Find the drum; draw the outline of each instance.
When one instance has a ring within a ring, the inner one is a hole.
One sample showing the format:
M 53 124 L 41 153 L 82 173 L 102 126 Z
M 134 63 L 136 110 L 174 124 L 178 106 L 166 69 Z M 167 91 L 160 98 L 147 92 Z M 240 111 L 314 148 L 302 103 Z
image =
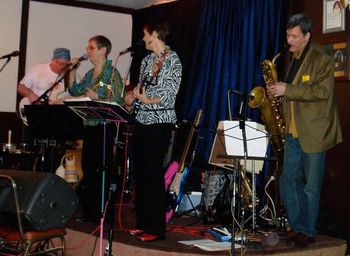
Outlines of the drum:
M 0 168 L 6 169 L 10 169 L 23 170 L 32 171 L 35 167 L 35 159 L 36 155 L 34 151 L 32 151 L 29 145 L 25 143 L 21 143 L 17 145 L 15 144 L 2 143 L 2 147 L 0 161 Z
M 8 144 L 10 143 L 2 143 L 2 149 L 3 151 L 7 151 L 12 152 L 16 150 L 16 144 L 12 143 Z

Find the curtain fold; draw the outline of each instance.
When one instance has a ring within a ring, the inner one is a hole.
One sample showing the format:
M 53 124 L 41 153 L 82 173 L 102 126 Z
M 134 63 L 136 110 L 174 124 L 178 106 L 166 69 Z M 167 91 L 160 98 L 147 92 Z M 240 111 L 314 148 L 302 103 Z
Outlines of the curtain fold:
M 192 120 L 199 109 L 203 109 L 203 119 L 201 125 L 201 138 L 197 152 L 205 159 L 209 159 L 210 153 L 215 135 L 216 126 L 220 120 L 228 120 L 228 96 L 230 100 L 230 104 L 233 118 L 238 118 L 240 99 L 237 95 L 228 92 L 238 91 L 247 94 L 257 85 L 264 85 L 260 63 L 265 59 L 271 59 L 279 50 L 284 41 L 285 5 L 283 0 L 203 0 L 203 6 L 195 46 L 195 51 L 187 84 L 181 114 L 182 119 Z M 247 117 L 255 121 L 261 122 L 259 111 L 248 108 Z

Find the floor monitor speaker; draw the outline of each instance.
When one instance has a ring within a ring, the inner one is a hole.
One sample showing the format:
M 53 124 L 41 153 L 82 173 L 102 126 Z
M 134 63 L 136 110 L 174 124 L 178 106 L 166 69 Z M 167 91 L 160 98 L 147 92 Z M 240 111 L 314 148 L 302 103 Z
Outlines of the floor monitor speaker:
M 0 170 L 0 225 L 17 225 L 16 208 L 13 190 L 11 183 L 5 177 L 9 177 L 15 182 L 19 200 L 20 209 L 23 225 L 26 230 L 33 230 L 42 231 L 53 228 L 61 228 L 66 227 L 72 216 L 78 206 L 78 199 L 75 193 L 68 183 L 60 177 L 52 173 L 40 172 L 35 172 L 12 170 Z

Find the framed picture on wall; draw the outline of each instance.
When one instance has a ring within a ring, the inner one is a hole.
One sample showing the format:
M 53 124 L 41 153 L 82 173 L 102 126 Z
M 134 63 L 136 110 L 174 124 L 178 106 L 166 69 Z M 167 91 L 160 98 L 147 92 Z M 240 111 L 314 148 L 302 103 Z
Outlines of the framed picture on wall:
M 340 0 L 323 0 L 323 34 L 341 31 L 345 31 L 345 10 L 342 6 Z
M 334 59 L 334 76 L 336 80 L 348 80 L 350 79 L 349 66 L 349 46 L 348 42 L 338 42 L 340 43 L 326 44 L 325 47 L 327 51 Z

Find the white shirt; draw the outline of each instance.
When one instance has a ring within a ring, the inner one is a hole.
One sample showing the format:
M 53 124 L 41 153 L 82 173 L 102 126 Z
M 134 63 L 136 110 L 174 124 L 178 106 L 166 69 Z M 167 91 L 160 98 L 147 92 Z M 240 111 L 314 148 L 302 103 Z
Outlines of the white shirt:
M 52 71 L 50 67 L 50 63 L 43 64 L 38 64 L 34 66 L 29 70 L 24 77 L 19 83 L 24 85 L 31 90 L 37 95 L 40 96 L 58 80 L 59 80 L 58 75 Z M 63 80 L 56 85 L 49 96 L 50 99 L 53 100 L 57 99 L 57 96 L 65 90 Z

